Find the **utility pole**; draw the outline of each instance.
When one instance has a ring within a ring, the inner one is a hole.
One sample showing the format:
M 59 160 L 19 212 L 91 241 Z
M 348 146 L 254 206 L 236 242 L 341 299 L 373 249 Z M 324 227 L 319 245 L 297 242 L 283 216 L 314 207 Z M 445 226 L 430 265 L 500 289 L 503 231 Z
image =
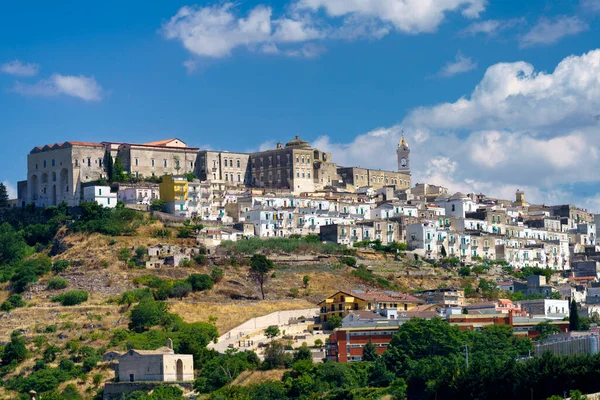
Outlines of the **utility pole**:
M 469 345 L 465 344 L 466 363 L 466 367 L 468 370 L 469 366 L 469 361 L 468 346 Z

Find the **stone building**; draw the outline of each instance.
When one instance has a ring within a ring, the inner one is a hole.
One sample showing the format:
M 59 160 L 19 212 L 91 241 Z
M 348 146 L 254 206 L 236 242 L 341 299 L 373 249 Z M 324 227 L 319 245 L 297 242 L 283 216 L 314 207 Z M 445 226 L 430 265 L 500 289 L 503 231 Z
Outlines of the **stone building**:
M 65 142 L 52 145 L 38 146 L 32 149 L 28 155 L 27 176 L 27 181 L 20 182 L 18 186 L 19 190 L 18 194 L 20 206 L 32 202 L 39 206 L 53 206 L 65 201 L 71 206 L 79 204 L 79 200 L 83 195 L 81 187 L 81 183 L 96 181 L 106 176 L 104 166 L 105 150 L 103 145 L 99 143 L 79 142 Z
M 210 180 L 211 181 L 220 181 L 232 186 L 243 186 L 248 185 L 250 181 L 249 160 L 250 155 L 245 153 L 232 153 L 225 151 L 221 151 L 203 150 L 198 153 L 197 164 L 196 168 L 198 177 L 202 181 Z
M 123 355 L 119 357 L 118 370 L 119 382 L 161 381 L 159 382 L 180 381 L 191 381 L 194 379 L 193 368 L 193 356 L 186 354 L 176 354 L 172 348 L 172 343 L 169 338 L 168 345 L 155 350 L 136 350 L 132 349 Z
M 52 145 L 38 146 L 31 150 L 28 156 L 28 166 L 27 181 L 21 181 L 18 185 L 19 204 L 23 205 L 32 202 L 39 206 L 57 205 L 65 200 L 69 206 L 77 206 L 83 199 L 82 184 L 106 179 L 108 175 L 106 168 L 107 157 L 112 157 L 114 163 L 118 158 L 123 166 L 125 172 L 137 177 L 161 176 L 165 174 L 182 174 L 194 171 L 198 149 L 189 147 L 182 141 L 176 138 L 142 144 L 118 143 L 108 142 L 96 143 L 71 141 Z
M 138 178 L 142 177 L 161 176 L 168 174 L 178 175 L 195 172 L 197 155 L 199 149 L 188 147 L 186 143 L 176 138 L 141 144 L 124 143 L 119 145 L 116 157 L 122 161 L 125 172 L 130 174 Z

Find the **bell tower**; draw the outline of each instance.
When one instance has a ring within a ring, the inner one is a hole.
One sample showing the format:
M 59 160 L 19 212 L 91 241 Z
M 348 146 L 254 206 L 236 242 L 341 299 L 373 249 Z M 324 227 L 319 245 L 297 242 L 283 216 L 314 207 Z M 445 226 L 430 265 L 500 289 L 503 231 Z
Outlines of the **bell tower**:
M 402 130 L 402 137 L 397 149 L 398 165 L 398 171 L 409 175 L 411 174 L 410 167 L 410 150 L 404 136 L 404 132 Z

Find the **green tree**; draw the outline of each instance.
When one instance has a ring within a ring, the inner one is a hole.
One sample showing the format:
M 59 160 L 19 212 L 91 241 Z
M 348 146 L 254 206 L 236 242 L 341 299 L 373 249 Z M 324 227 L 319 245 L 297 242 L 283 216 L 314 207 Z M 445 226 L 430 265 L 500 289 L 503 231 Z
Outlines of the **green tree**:
M 114 165 L 113 158 L 109 151 L 107 151 L 105 155 L 105 162 L 107 177 L 109 182 L 113 182 L 114 170 Z
M 4 183 L 0 183 L 0 208 L 4 207 L 8 207 L 9 198 L 7 189 Z
M 272 340 L 280 334 L 280 330 L 277 325 L 272 325 L 270 326 L 264 330 L 265 335 L 268 339 Z
M 214 283 L 212 277 L 206 274 L 190 274 L 186 280 L 191 284 L 192 290 L 197 291 L 201 291 L 208 290 L 212 289 Z
M 308 288 L 309 283 L 310 279 L 311 278 L 307 275 L 306 274 L 303 278 L 303 284 L 305 288 Z
M 539 335 L 537 338 L 538 342 L 545 339 L 549 336 L 558 333 L 560 333 L 560 329 L 555 325 L 547 321 L 545 321 L 537 324 L 534 328 L 538 333 L 539 331 Z
M 181 300 L 189 294 L 192 290 L 192 284 L 187 281 L 176 281 L 169 290 L 168 295 L 173 298 L 177 298 Z
M 26 347 L 25 340 L 18 331 L 13 331 L 11 335 L 11 341 L 3 347 L 1 355 L 2 364 L 7 365 L 14 361 L 15 362 L 19 363 L 23 361 L 29 357 L 29 352 Z
M 286 353 L 283 344 L 276 342 L 271 342 L 265 350 L 264 356 L 264 360 L 262 366 L 265 369 L 272 369 L 284 367 L 290 364 L 292 359 L 290 354 Z
M 211 272 L 210 276 L 213 282 L 216 283 L 221 282 L 224 277 L 224 271 L 223 269 L 218 267 L 214 267 L 211 271 Z
M 118 156 L 114 162 L 113 169 L 113 173 L 112 180 L 115 182 L 123 182 L 126 180 L 126 176 L 124 172 L 124 167 L 122 162 L 120 158 Z
M 264 255 L 256 254 L 251 257 L 250 262 L 250 277 L 254 280 L 259 284 L 262 297 L 263 301 L 265 298 L 264 285 L 268 280 L 270 273 L 274 268 L 274 263 Z
M 54 297 L 50 300 L 53 302 L 60 302 L 64 306 L 72 306 L 77 305 L 88 300 L 88 292 L 81 290 L 72 290 Z
M 441 250 L 441 254 L 442 258 L 446 258 L 447 257 L 447 253 L 444 245 L 442 245 Z
M 574 298 L 571 302 L 570 304 L 569 325 L 569 330 L 571 331 L 575 331 L 579 330 L 579 317 L 577 304 Z
M 158 199 L 156 199 L 152 201 L 150 206 L 150 210 L 154 211 L 158 211 L 160 212 L 165 211 L 166 204 L 164 200 Z
M 363 346 L 363 351 L 362 360 L 365 361 L 375 361 L 379 356 L 377 352 L 376 347 L 372 342 L 370 338 L 367 343 Z
M 334 315 L 330 317 L 328 321 L 328 326 L 330 330 L 333 330 L 337 328 L 341 327 L 342 323 L 342 317 L 341 317 L 337 315 Z
M 309 347 L 305 345 L 303 345 L 299 348 L 298 348 L 293 357 L 294 362 L 302 360 L 307 360 L 312 361 L 312 353 Z
M 137 305 L 132 309 L 130 317 L 129 329 L 130 329 L 136 332 L 142 332 L 148 328 L 160 324 L 166 316 L 166 304 L 158 302 L 150 298 L 145 298 Z

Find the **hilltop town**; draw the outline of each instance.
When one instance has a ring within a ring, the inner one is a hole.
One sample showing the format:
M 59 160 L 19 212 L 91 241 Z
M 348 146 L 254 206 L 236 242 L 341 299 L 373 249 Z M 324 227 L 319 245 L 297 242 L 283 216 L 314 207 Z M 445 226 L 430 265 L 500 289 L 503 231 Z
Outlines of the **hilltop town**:
M 310 360 L 352 365 L 368 361 L 390 376 L 382 381 L 367 378 L 373 394 L 403 397 L 417 378 L 389 370 L 397 361 L 385 350 L 398 347 L 397 331 L 405 329 L 440 329 L 443 335 L 462 335 L 456 351 L 463 352 L 463 341 L 476 344 L 495 328 L 503 332 L 494 344 L 511 349 L 505 354 L 533 362 L 547 350 L 558 356 L 596 354 L 600 344 L 596 323 L 600 316 L 600 253 L 596 237 L 600 217 L 572 204 L 529 204 L 523 191 L 517 190 L 514 199 L 498 199 L 482 193 L 461 193 L 442 186 L 412 181 L 410 145 L 404 133 L 396 149 L 381 157 L 397 157 L 397 171 L 337 165 L 332 155 L 297 137 L 273 149 L 250 153 L 208 150 L 191 147 L 178 138 L 140 144 L 72 141 L 34 147 L 27 157 L 27 179 L 18 183 L 18 199 L 0 200 L 1 235 L 6 244 L 0 251 L 3 282 L 0 339 L 4 344 L 2 376 L 8 383 L 0 392 L 6 399 L 66 389 L 85 397 L 112 399 L 144 391 L 154 398 L 200 395 L 206 398 L 258 398 L 266 387 L 296 399 L 320 391 L 345 398 L 362 386 L 357 383 L 300 390 L 298 381 L 322 370 L 305 371 L 293 362 Z M 233 390 L 248 390 L 247 397 L 231 396 Z M 387 367 L 376 364 L 387 357 Z M 244 365 L 232 368 L 233 359 Z

